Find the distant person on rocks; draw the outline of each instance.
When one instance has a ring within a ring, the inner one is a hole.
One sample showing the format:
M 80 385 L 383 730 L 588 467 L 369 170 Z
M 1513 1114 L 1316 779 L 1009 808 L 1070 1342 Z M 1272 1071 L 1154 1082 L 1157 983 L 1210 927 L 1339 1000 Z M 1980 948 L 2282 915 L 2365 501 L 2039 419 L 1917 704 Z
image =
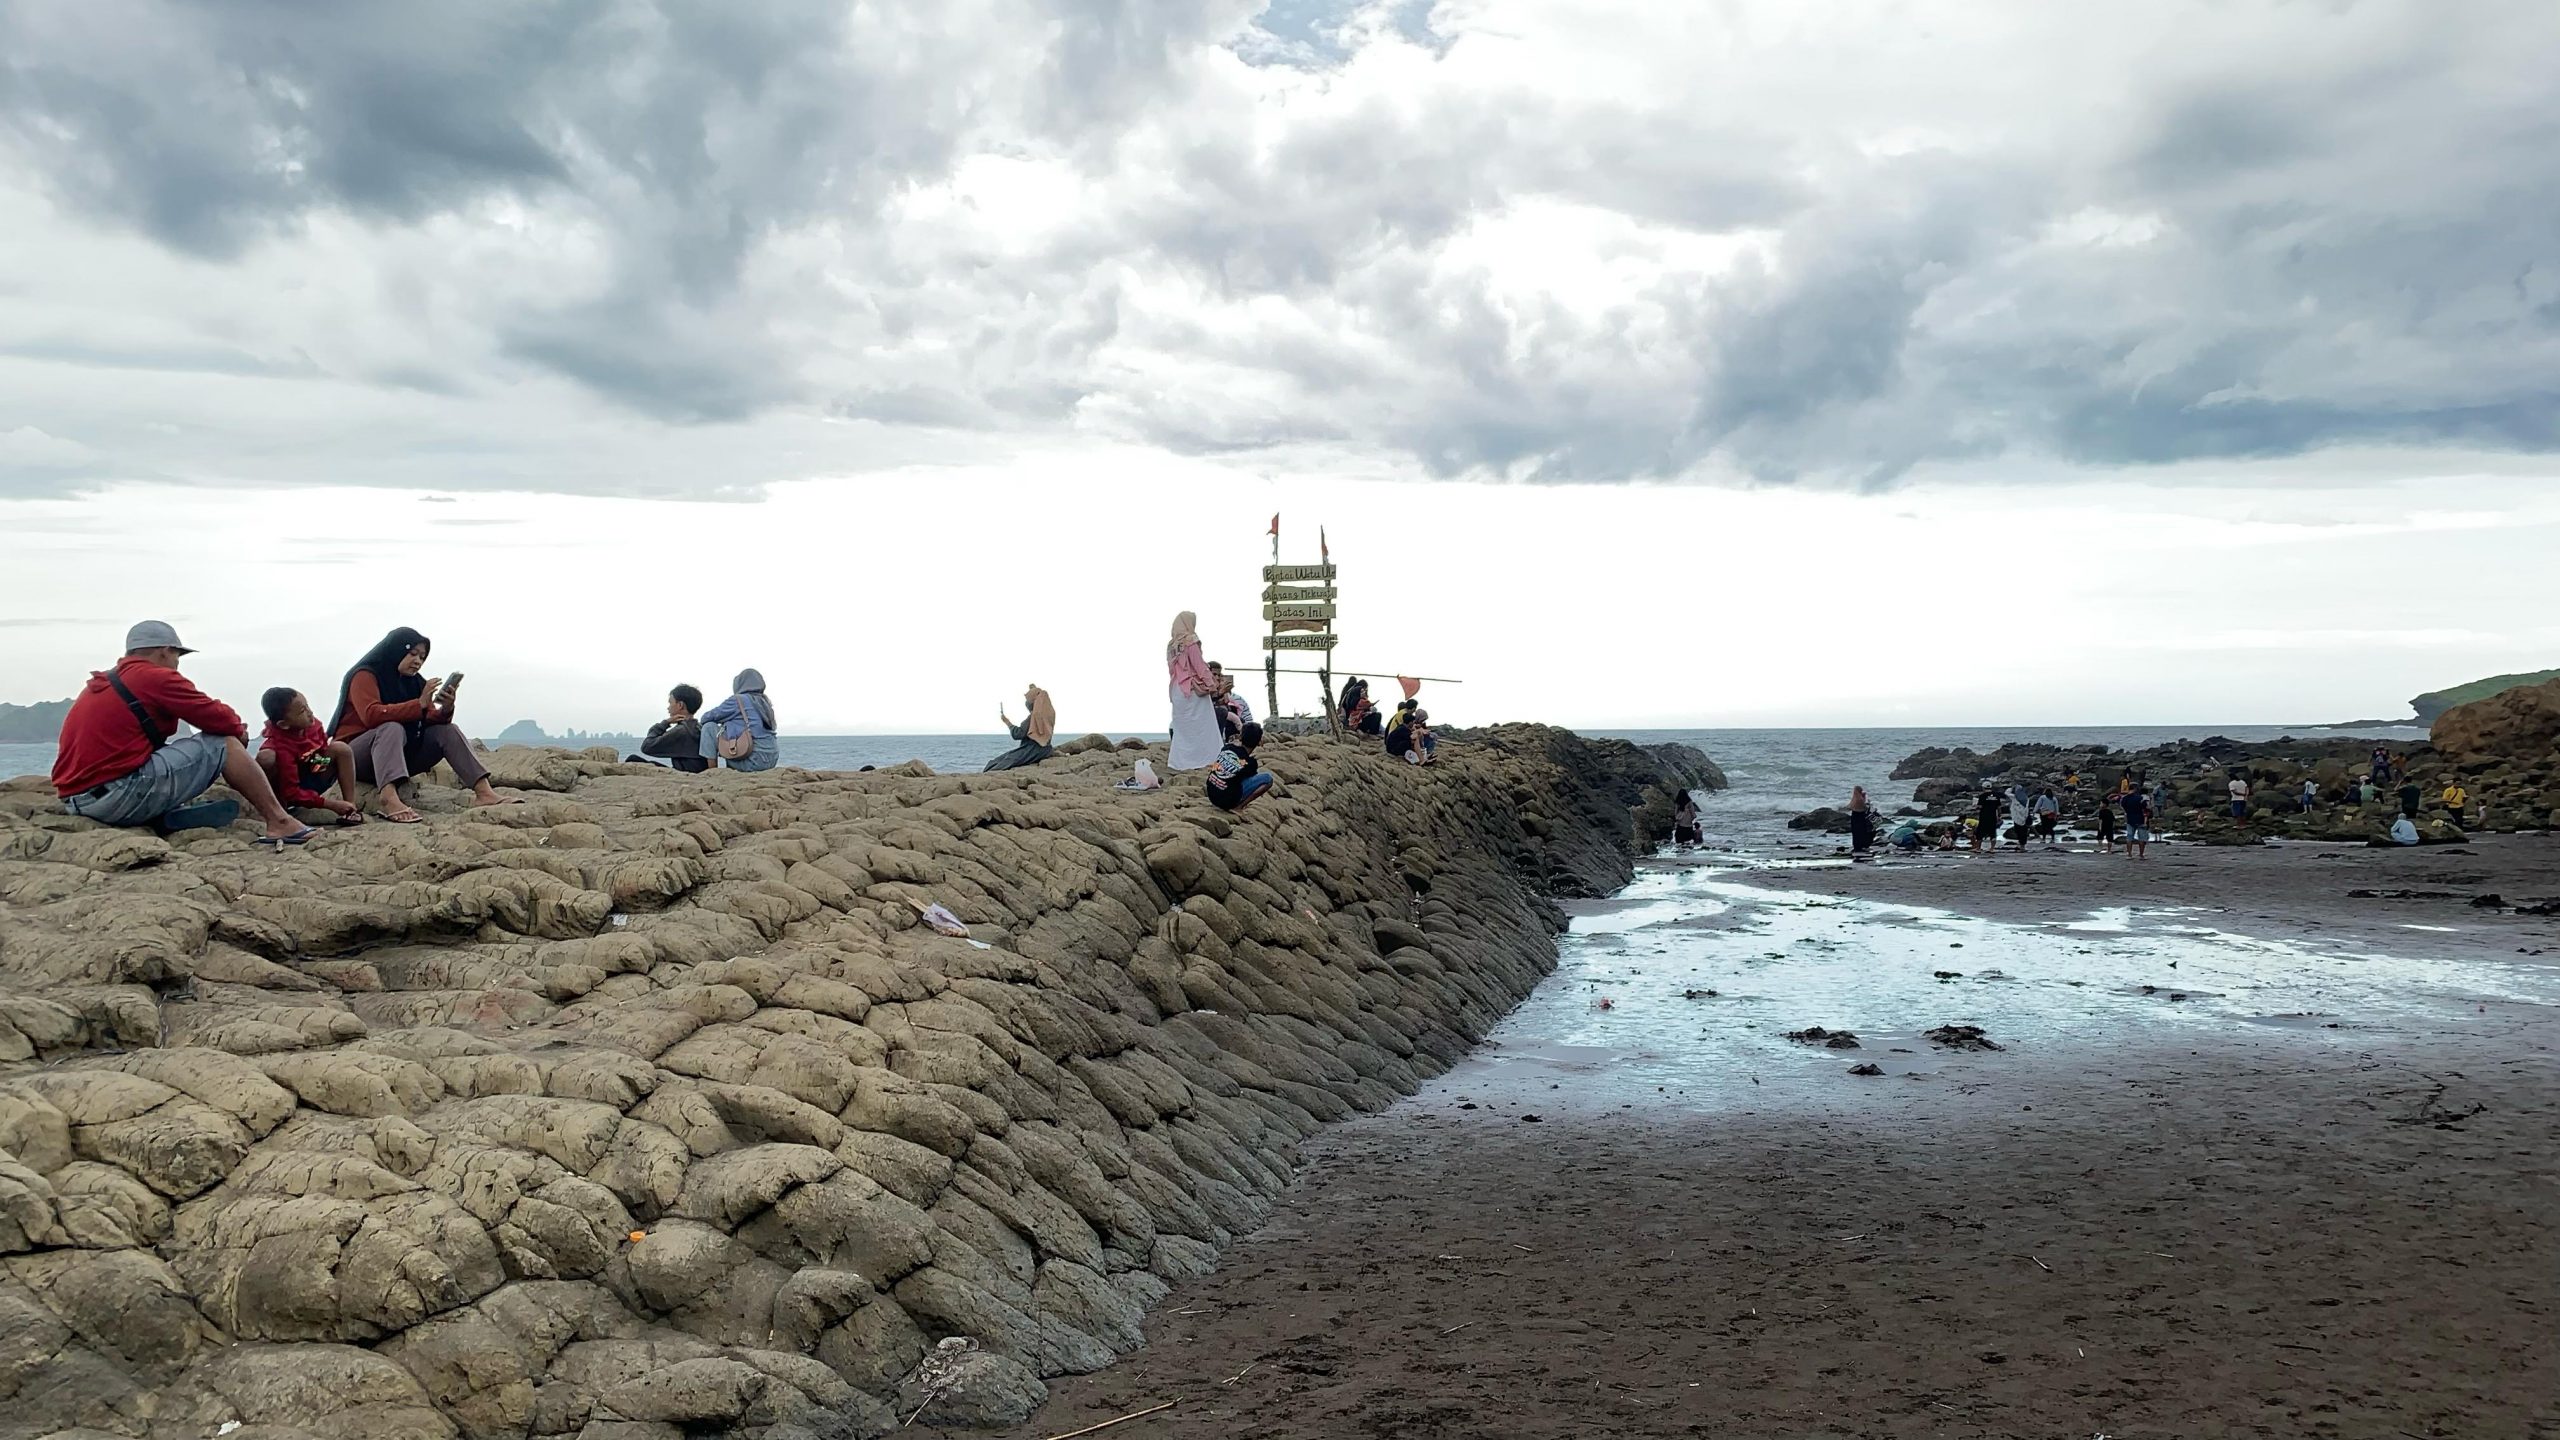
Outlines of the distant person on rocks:
M 2300 809 L 2305 815 L 2314 812 L 2317 806 L 2319 795 L 2316 780 L 2312 778 L 2306 778 L 2302 783 L 2299 798 Z
M 229 802 L 193 803 L 219 780 L 229 784 L 266 823 L 265 842 L 278 847 L 305 843 L 318 834 L 289 813 L 245 745 L 246 726 L 235 711 L 199 691 L 179 671 L 180 660 L 192 652 L 165 621 L 145 621 L 128 629 L 125 653 L 110 671 L 94 672 L 65 715 L 51 777 L 66 812 L 105 824 L 173 829 L 223 826 L 237 817 L 238 806 Z M 177 735 L 181 722 L 195 727 L 195 734 Z
M 1208 668 L 1217 681 L 1217 695 L 1221 708 L 1235 716 L 1238 724 L 1256 722 L 1258 718 L 1238 687 L 1235 677 L 1226 672 L 1220 662 L 1208 662 Z
M 1702 836 L 1700 812 L 1693 793 L 1684 788 L 1673 812 L 1672 840 L 1676 846 L 1686 849 L 1702 843 Z
M 2402 784 L 2397 792 L 2402 815 L 2414 819 L 2419 816 L 2423 800 L 2423 792 L 2413 780 Z
M 1977 854 L 1987 850 L 1995 855 L 1998 847 L 1998 831 L 2001 802 L 1997 792 L 1987 787 L 1977 793 L 1975 808 L 1975 827 L 1972 837 L 1972 847 Z
M 1387 731 L 1383 748 L 1390 755 L 1416 765 L 1430 764 L 1435 757 L 1436 739 L 1428 728 L 1428 712 L 1416 707 L 1401 712 L 1401 721 Z
M 2458 824 L 2462 821 L 2469 798 L 2468 791 L 2456 778 L 2448 782 L 2441 792 L 2441 800 L 2453 820 Z
M 2249 815 L 2251 787 L 2243 772 L 2231 772 L 2227 787 L 2230 799 L 2230 817 L 2235 820 L 2245 821 Z
M 261 745 L 253 757 L 268 777 L 280 801 L 293 809 L 327 809 L 342 826 L 362 823 L 352 748 L 345 742 L 331 739 L 318 721 L 304 694 L 289 687 L 274 687 L 263 693 L 261 704 L 266 720 Z M 325 791 L 334 782 L 342 797 L 332 799 Z
M 1378 737 L 1384 735 L 1384 722 L 1371 698 L 1368 682 L 1355 675 L 1346 681 L 1339 704 L 1342 724 L 1347 732 Z
M 1258 723 L 1246 722 L 1235 738 L 1227 741 L 1210 765 L 1205 780 L 1205 792 L 1213 804 L 1229 812 L 1241 811 L 1274 784 L 1272 776 L 1261 771 L 1254 753 L 1264 734 Z
M 2023 781 L 2012 784 L 2007 793 L 2007 834 L 2022 853 L 2032 832 L 2032 800 Z
M 493 790 L 485 767 L 453 720 L 460 672 L 439 683 L 420 678 L 432 644 L 414 628 L 402 627 L 392 630 L 345 674 L 329 728 L 332 738 L 351 744 L 359 781 L 379 787 L 377 805 L 384 817 L 396 823 L 413 824 L 423 821 L 398 788 L 416 773 L 432 769 L 439 762 L 450 764 L 459 785 L 473 792 L 472 805 L 491 806 L 518 802 Z
M 2357 802 L 2361 805 L 2372 805 L 2380 797 L 2375 779 L 2369 774 L 2356 787 Z
M 2138 786 L 2120 797 L 2125 823 L 2125 854 L 2134 859 L 2147 858 L 2147 846 L 2152 838 L 2152 808 L 2150 796 Z
M 698 688 L 680 682 L 667 693 L 667 717 L 652 724 L 644 736 L 640 754 L 629 760 L 664 764 L 680 772 L 699 773 L 708 769 L 711 762 L 703 756 L 699 715 L 704 700 Z
M 2041 789 L 2034 803 L 2034 819 L 2035 833 L 2048 849 L 2055 848 L 2061 813 L 2060 803 L 2050 786 Z
M 1014 748 L 990 761 L 984 768 L 991 772 L 1033 765 L 1053 755 L 1056 718 L 1053 704 L 1047 691 L 1036 684 L 1027 686 L 1024 697 L 1026 717 L 1018 726 L 1000 705 L 999 718 L 1017 743 Z
M 718 760 L 734 771 L 755 772 L 772 769 L 779 761 L 778 727 L 775 709 L 766 692 L 766 683 L 759 670 L 748 667 L 733 677 L 732 695 L 700 716 L 702 758 Z
M 1171 706 L 1169 768 L 1177 771 L 1202 769 L 1216 761 L 1223 741 L 1215 700 L 1216 678 L 1204 662 L 1194 612 L 1186 610 L 1175 616 L 1165 654 L 1169 678 L 1168 694 Z
M 2097 807 L 2096 818 L 2096 831 L 2102 854 L 2109 854 L 2113 852 L 2118 830 L 2119 802 L 2103 798 Z
M 1862 786 L 1854 786 L 1849 805 L 1851 848 L 1853 857 L 1863 857 L 1871 850 L 1875 837 L 1875 816 L 1866 791 Z

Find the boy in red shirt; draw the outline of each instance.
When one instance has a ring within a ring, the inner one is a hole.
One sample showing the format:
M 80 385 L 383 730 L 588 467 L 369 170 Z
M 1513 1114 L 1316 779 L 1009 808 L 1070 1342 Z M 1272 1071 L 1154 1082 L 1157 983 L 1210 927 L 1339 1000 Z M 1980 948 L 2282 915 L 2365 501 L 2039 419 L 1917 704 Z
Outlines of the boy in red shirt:
M 302 693 L 287 687 L 274 687 L 262 695 L 262 708 L 268 720 L 256 759 L 269 776 L 280 799 L 291 808 L 325 808 L 337 816 L 339 825 L 361 824 L 364 818 L 355 800 L 356 780 L 352 746 L 329 738 Z M 335 781 L 343 798 L 330 798 L 324 788 Z

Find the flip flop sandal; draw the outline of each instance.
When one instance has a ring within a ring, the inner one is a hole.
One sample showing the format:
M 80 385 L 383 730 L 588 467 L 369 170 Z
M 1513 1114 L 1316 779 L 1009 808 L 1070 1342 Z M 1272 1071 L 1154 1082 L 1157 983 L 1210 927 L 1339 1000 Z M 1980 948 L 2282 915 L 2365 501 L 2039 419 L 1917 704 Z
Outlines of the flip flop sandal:
M 336 817 L 335 824 L 341 827 L 360 825 L 366 823 L 364 815 L 360 811 L 343 814 Z
M 281 853 L 284 847 L 305 845 L 320 833 L 315 827 L 304 826 L 298 833 L 286 836 L 260 836 L 255 842 Z
M 424 822 L 425 817 L 414 810 L 384 812 L 383 817 L 386 821 L 397 824 L 418 824 Z

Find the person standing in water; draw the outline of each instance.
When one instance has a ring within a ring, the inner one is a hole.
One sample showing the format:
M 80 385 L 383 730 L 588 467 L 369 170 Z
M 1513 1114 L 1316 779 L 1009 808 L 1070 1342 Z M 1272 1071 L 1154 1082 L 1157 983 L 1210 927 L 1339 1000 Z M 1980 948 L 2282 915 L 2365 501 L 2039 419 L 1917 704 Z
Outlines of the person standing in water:
M 2151 839 L 2151 803 L 2149 795 L 2137 786 L 2126 791 L 2121 800 L 2125 821 L 2125 839 L 2126 853 L 2131 859 L 2147 858 L 2147 846 Z
M 1175 616 L 1165 651 L 1171 712 L 1168 767 L 1176 771 L 1204 769 L 1217 759 L 1224 742 L 1215 698 L 1216 678 L 1207 668 L 1197 632 L 1195 612 L 1186 610 Z
M 1854 786 L 1849 806 L 1851 849 L 1853 857 L 1865 857 L 1872 848 L 1875 836 L 1875 818 L 1866 790 L 1861 786 Z
M 1986 787 L 1978 792 L 1975 805 L 1976 828 L 1972 837 L 1972 848 L 1977 853 L 1996 853 L 1998 846 L 2000 799 L 1996 791 Z

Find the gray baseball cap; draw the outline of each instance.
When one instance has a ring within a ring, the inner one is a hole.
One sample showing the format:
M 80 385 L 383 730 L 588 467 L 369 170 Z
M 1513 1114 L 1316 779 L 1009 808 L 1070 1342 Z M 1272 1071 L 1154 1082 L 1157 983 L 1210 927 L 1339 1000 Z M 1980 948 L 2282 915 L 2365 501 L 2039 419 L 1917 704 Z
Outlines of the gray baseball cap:
M 153 620 L 137 623 L 129 629 L 126 639 L 126 653 L 155 648 L 175 648 L 183 654 L 195 652 L 182 643 L 173 627 L 166 622 Z

